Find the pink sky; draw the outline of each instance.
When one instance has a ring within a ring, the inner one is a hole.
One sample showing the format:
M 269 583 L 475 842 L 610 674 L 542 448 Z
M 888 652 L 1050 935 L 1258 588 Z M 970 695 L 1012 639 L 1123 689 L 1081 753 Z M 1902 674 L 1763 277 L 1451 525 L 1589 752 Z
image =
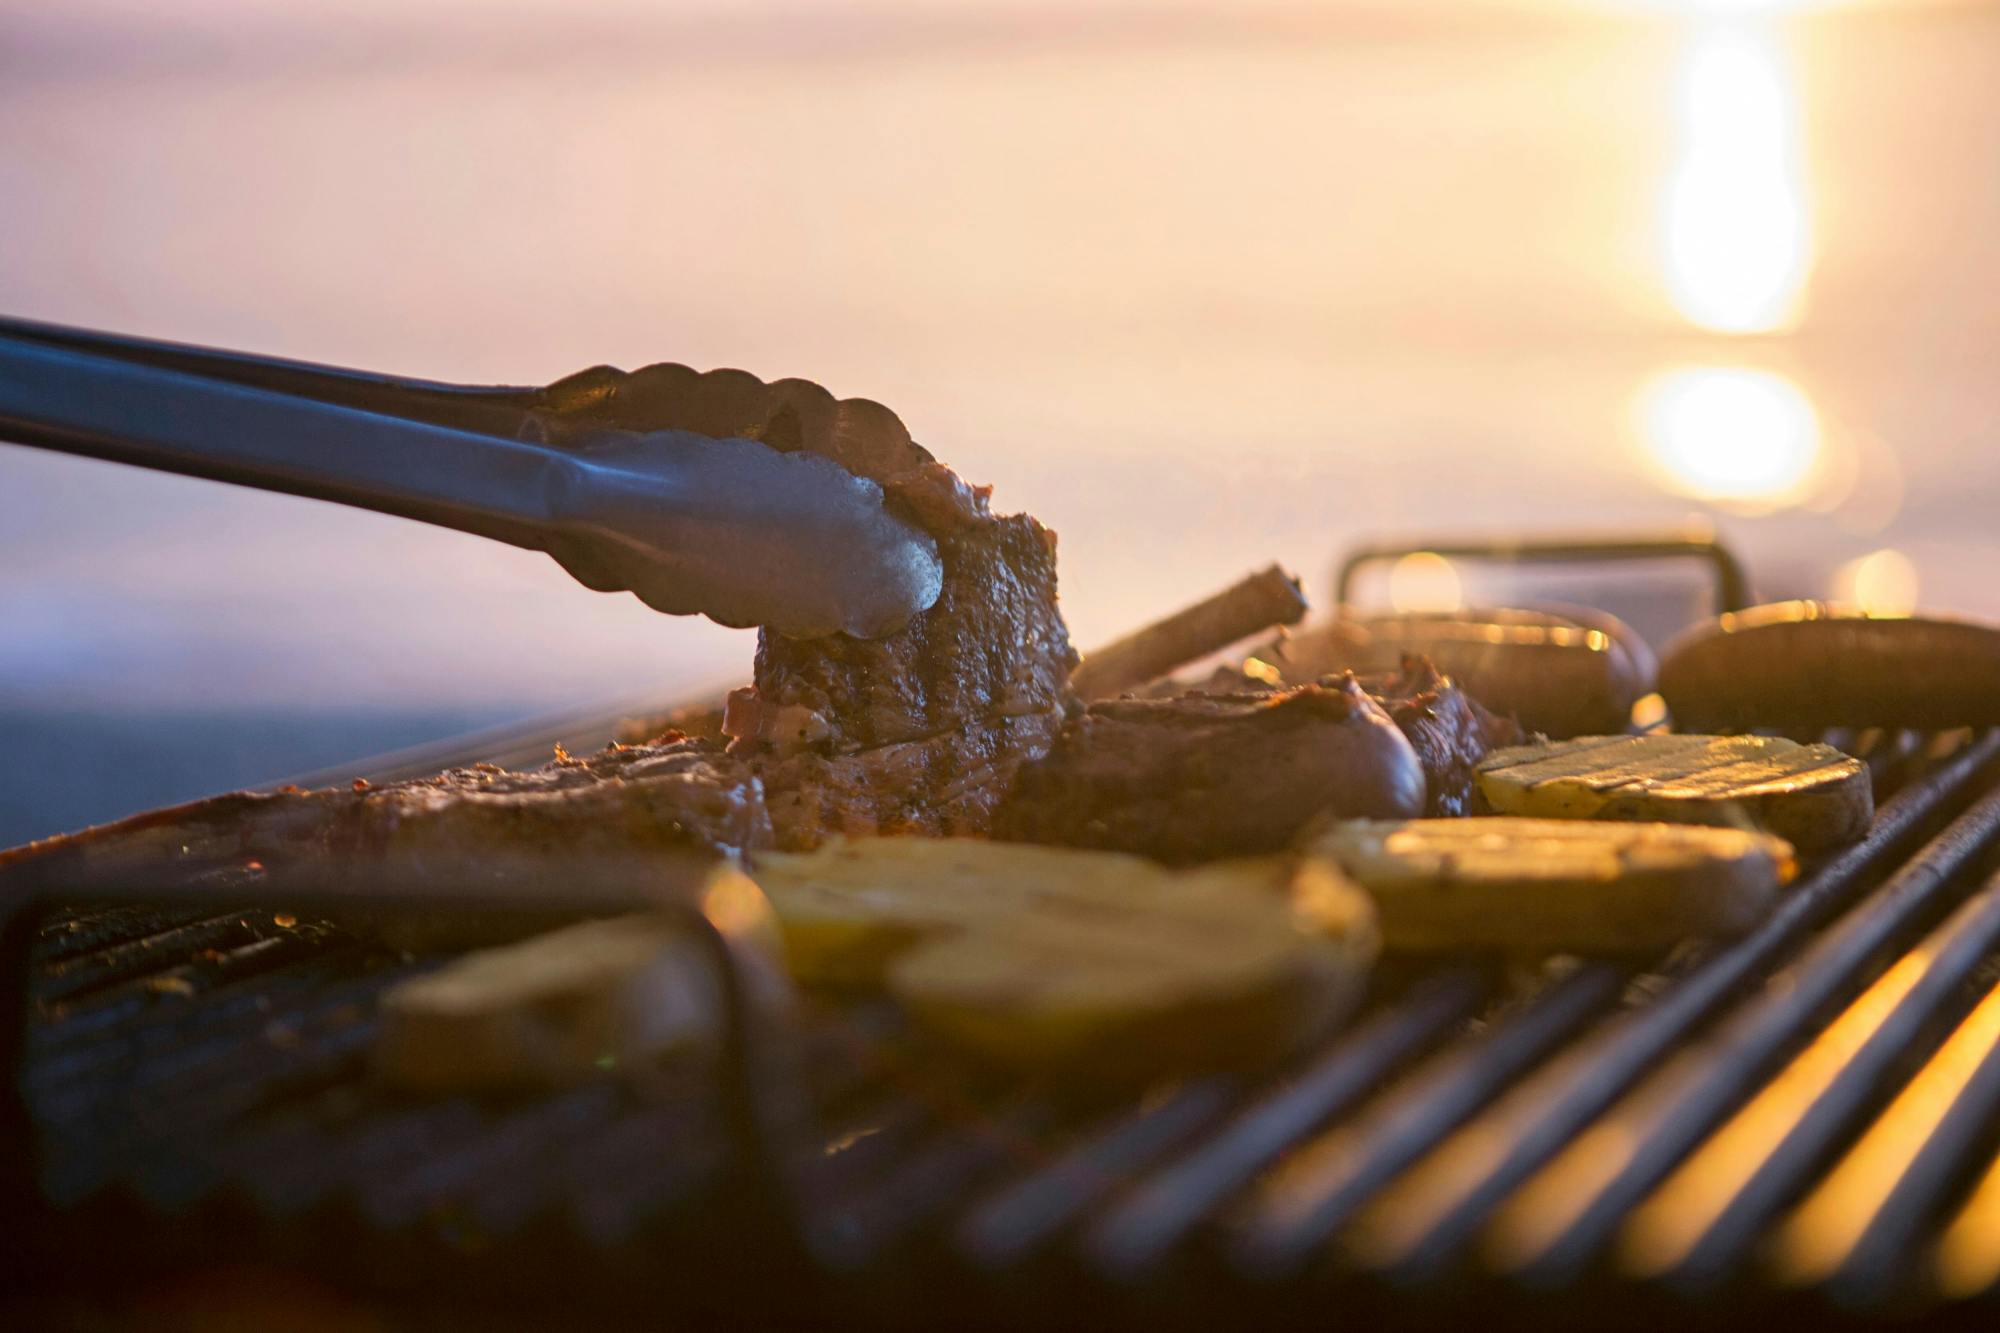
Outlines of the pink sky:
M 1662 290 L 1654 238 L 1682 26 L 1665 20 L 1482 5 L 1469 27 L 1386 19 L 1380 6 L 1269 7 L 1234 25 L 1196 7 L 878 6 L 845 20 L 822 7 L 621 4 L 416 8 L 387 0 L 316 10 L 91 2 L 29 16 L 0 57 L 0 307 L 21 315 L 450 378 L 535 381 L 600 361 L 739 365 L 888 401 L 938 453 L 1062 531 L 1066 606 L 1086 645 L 1278 557 L 1322 581 L 1341 544 L 1380 530 L 1661 524 L 1693 507 L 1647 478 L 1629 439 L 1633 394 L 1661 369 L 1685 363 L 1771 367 L 1803 384 L 1832 430 L 1887 442 L 1903 461 L 1909 493 L 1889 528 L 1857 533 L 1827 513 L 1722 520 L 1777 584 L 1808 591 L 1840 562 L 1889 544 L 1917 558 L 1927 600 L 2000 614 L 1989 566 L 2000 461 L 1989 443 L 2000 252 L 2000 28 L 1991 8 L 1789 24 L 1817 253 L 1804 323 L 1785 336 L 1725 340 L 1688 329 Z M 697 687 L 747 670 L 746 637 L 582 591 L 542 558 L 378 517 L 0 447 L 0 703 L 563 703 L 649 685 Z

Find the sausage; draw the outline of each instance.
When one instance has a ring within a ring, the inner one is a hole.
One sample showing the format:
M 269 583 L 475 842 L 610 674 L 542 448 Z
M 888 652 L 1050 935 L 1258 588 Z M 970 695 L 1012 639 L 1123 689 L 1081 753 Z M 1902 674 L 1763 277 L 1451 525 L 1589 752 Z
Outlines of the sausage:
M 1288 680 L 1303 681 L 1344 669 L 1370 672 L 1394 669 L 1405 654 L 1425 656 L 1489 710 L 1514 716 L 1523 727 L 1558 738 L 1626 730 L 1633 704 L 1653 688 L 1653 658 L 1643 639 L 1613 616 L 1583 608 L 1542 609 L 1484 608 L 1441 614 L 1346 616 L 1270 649 Z
M 1071 687 L 1085 702 L 1115 697 L 1250 636 L 1278 626 L 1294 624 L 1306 614 L 1307 606 L 1297 579 L 1275 564 L 1241 580 L 1229 588 L 1086 656 L 1071 676 Z
M 1667 647 L 1660 671 L 1660 687 L 1679 729 L 1810 728 L 1873 726 L 1930 729 L 2000 725 L 2000 627 L 1965 619 L 1928 615 L 1904 618 L 1876 618 L 1857 608 L 1814 601 L 1789 601 L 1724 615 L 1684 633 Z

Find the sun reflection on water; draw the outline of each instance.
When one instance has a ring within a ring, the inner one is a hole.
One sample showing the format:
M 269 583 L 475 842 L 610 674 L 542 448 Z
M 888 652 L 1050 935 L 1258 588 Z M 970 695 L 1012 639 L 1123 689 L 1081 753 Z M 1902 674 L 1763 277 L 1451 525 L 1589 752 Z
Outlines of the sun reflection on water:
M 1748 512 L 1765 512 L 1804 498 L 1813 487 L 1822 450 L 1821 422 L 1810 400 L 1790 379 L 1772 373 L 1738 368 L 1690 367 L 1664 374 L 1641 395 L 1642 428 L 1660 481 L 1673 491 Z
M 1693 30 L 1676 71 L 1674 117 L 1679 144 L 1662 193 L 1660 220 L 1664 280 L 1675 307 L 1688 322 L 1713 334 L 1746 335 L 1784 332 L 1802 316 L 1812 248 L 1798 121 L 1799 94 L 1775 33 L 1769 28 L 1708 15 Z M 1828 482 L 1826 444 L 1818 411 L 1803 389 L 1789 378 L 1767 370 L 1713 366 L 1681 368 L 1661 375 L 1639 391 L 1638 410 L 1652 473 L 1666 489 L 1744 512 L 1761 513 L 1808 501 Z
M 1793 81 L 1773 34 L 1758 27 L 1713 23 L 1698 30 L 1683 57 L 1676 80 L 1675 114 L 1680 152 L 1667 184 L 1661 216 L 1667 286 L 1677 308 L 1693 323 L 1713 331 L 1738 334 L 1768 332 L 1793 325 L 1800 312 L 1811 250 Z

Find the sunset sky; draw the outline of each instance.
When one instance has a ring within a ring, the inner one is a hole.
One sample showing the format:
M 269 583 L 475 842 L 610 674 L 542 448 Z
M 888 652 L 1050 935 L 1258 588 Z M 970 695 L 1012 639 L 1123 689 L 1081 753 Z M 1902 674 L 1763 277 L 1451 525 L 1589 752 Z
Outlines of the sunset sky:
M 519 3 L 254 5 L 244 0 L 85 0 L 0 19 L 0 309 L 36 318 L 466 381 L 540 382 L 596 362 L 734 365 L 882 399 L 938 454 L 1061 532 L 1065 608 L 1086 647 L 1277 558 L 1303 571 L 1318 595 L 1342 546 L 1384 533 L 1652 527 L 1702 515 L 1743 546 L 1766 593 L 1844 593 L 1997 614 L 1993 356 L 2000 325 L 2000 12 L 1988 5 L 1836 7 L 1446 3 L 1381 5 Z M 533 711 L 654 687 L 694 692 L 747 671 L 748 637 L 581 590 L 541 557 L 372 515 L 0 446 L 0 705 L 17 708 L 451 704 Z

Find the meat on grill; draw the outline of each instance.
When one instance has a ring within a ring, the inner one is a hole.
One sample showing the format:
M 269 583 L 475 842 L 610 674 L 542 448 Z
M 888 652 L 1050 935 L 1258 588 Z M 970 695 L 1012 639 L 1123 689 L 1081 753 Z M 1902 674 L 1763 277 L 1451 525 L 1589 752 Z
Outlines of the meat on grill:
M 63 856 L 65 870 L 89 878 L 180 864 L 260 862 L 277 875 L 295 867 L 363 872 L 374 866 L 419 879 L 474 866 L 499 874 L 547 875 L 603 855 L 618 859 L 651 849 L 698 846 L 740 851 L 769 845 L 772 835 L 760 781 L 747 765 L 708 743 L 678 738 L 642 746 L 614 746 L 583 760 L 563 755 L 534 770 L 515 772 L 484 764 L 383 786 L 230 794 L 160 810 L 0 854 L 0 872 L 42 857 Z
M 1048 751 L 1064 720 L 1060 711 L 1019 717 L 994 717 L 934 736 L 834 754 L 811 748 L 758 754 L 752 762 L 765 781 L 767 802 L 779 846 L 788 850 L 810 849 L 829 835 L 912 834 L 931 836 L 982 836 L 990 832 L 994 811 L 1010 788 L 1021 764 Z
M 998 518 L 982 513 L 940 540 L 946 579 L 938 602 L 895 636 L 866 641 L 842 635 L 796 641 L 767 630 L 760 633 L 752 686 L 733 695 L 725 727 L 743 753 L 782 752 L 812 746 L 839 753 L 927 738 L 993 719 L 1044 715 L 1062 710 L 1068 698 L 1067 679 L 1076 659 L 1056 603 L 1055 536 L 1026 514 Z
M 1489 751 L 1521 742 L 1527 734 L 1514 718 L 1495 715 L 1425 656 L 1405 654 L 1397 671 L 1358 676 L 1361 686 L 1391 717 L 1409 740 L 1424 771 L 1428 796 L 1426 813 L 1436 816 L 1454 816 L 1472 813 L 1473 769 Z M 1193 686 L 1165 684 L 1141 691 L 1141 697 L 1163 699 L 1191 690 L 1208 695 L 1281 694 L 1292 688 L 1270 678 L 1250 675 L 1238 667 L 1224 665 Z M 1321 682 L 1341 679 L 1330 675 Z
M 1518 743 L 1524 738 L 1523 729 L 1512 719 L 1495 715 L 1438 670 L 1428 658 L 1405 656 L 1399 673 L 1361 677 L 1363 686 L 1385 709 L 1411 743 L 1425 773 L 1427 791 L 1426 813 L 1433 816 L 1458 816 L 1472 814 L 1473 770 L 1489 751 Z
M 938 602 L 897 635 L 871 642 L 840 636 L 798 641 L 761 631 L 752 685 L 731 695 L 725 718 L 731 753 L 749 762 L 763 778 L 779 845 L 808 848 L 829 833 L 983 834 L 1020 764 L 1045 752 L 1072 704 L 1067 681 L 1077 660 L 1056 602 L 1055 535 L 1027 515 L 992 516 L 983 491 L 972 491 L 942 466 L 930 465 L 890 489 L 938 536 L 946 580 Z
M 1065 728 L 1046 757 L 1025 766 L 995 819 L 994 834 L 1002 838 L 1136 852 L 1174 864 L 1282 849 L 1319 816 L 1410 818 L 1426 811 L 1426 777 L 1419 753 L 1378 701 L 1350 674 L 1290 689 L 1236 694 L 1191 693 L 1169 699 L 1127 698 L 1095 704 Z M 1411 695 L 1412 710 L 1428 708 Z

